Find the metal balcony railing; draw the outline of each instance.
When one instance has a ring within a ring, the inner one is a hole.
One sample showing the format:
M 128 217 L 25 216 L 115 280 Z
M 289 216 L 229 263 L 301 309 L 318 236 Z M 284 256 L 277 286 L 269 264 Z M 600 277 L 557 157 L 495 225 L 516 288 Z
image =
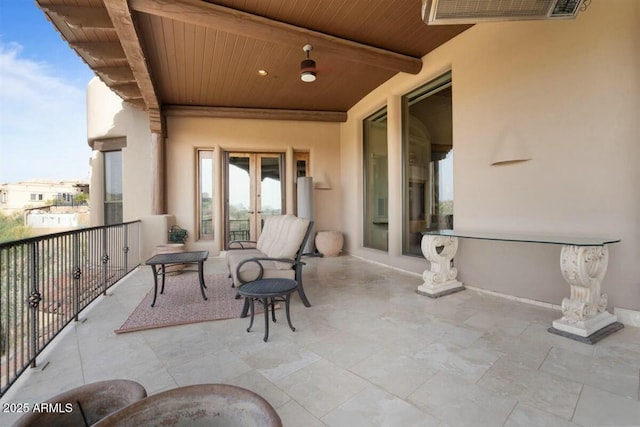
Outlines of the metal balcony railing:
M 106 294 L 106 290 L 140 264 L 140 221 L 64 232 L 4 243 L 0 244 L 0 396 L 4 394 L 27 367 L 36 365 L 36 358 L 67 324 L 78 319 L 78 314 L 100 295 Z
M 248 220 L 229 220 L 229 226 L 230 240 L 250 240 L 250 232 L 249 227 L 251 222 L 247 219 Z

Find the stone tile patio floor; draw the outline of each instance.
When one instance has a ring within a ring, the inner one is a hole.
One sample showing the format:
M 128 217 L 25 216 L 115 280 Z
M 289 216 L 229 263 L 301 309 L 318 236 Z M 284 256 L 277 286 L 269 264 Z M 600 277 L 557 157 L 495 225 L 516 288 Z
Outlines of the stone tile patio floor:
M 150 394 L 181 386 L 202 383 L 228 383 L 248 388 L 262 395 L 276 408 L 286 427 L 341 426 L 567 426 L 640 425 L 640 328 L 628 327 L 592 346 L 547 333 L 551 321 L 561 316 L 557 311 L 468 290 L 433 300 L 415 293 L 422 281 L 420 277 L 343 255 L 336 258 L 308 258 L 304 273 L 305 288 L 313 306 L 306 309 L 295 294 L 292 298 L 291 314 L 297 332 L 290 331 L 282 314 L 271 328 L 268 344 L 262 341 L 263 321 L 259 317 L 251 333 L 245 332 L 249 319 L 231 319 L 116 335 L 112 331 L 120 326 L 153 284 L 148 266 L 139 268 L 81 314 L 81 321 L 71 325 L 45 350 L 38 363 L 49 362 L 45 369 L 29 369 L 3 397 L 2 402 L 40 402 L 60 392 L 90 382 L 114 378 L 128 378 L 142 383 Z M 206 273 L 225 273 L 224 259 L 215 257 L 206 263 Z M 0 425 L 8 425 L 17 418 L 16 414 L 0 413 Z

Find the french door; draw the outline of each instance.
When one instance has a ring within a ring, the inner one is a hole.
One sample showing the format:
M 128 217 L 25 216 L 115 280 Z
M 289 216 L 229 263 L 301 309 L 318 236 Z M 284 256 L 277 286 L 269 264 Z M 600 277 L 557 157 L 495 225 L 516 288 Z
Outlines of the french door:
M 258 240 L 265 218 L 272 215 L 282 215 L 284 205 L 284 153 L 256 153 L 226 152 L 225 157 L 225 172 L 226 176 L 225 199 L 225 231 L 226 241 L 237 240 Z

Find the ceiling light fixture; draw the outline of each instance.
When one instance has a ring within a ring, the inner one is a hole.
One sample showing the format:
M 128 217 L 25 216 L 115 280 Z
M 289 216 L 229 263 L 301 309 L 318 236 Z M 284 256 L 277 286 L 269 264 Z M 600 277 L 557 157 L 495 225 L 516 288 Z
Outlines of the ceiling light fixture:
M 257 71 L 258 75 L 263 76 L 267 76 L 268 74 L 267 70 L 261 69 Z
M 300 77 L 303 82 L 314 82 L 316 79 L 316 64 L 314 60 L 310 59 L 310 51 L 313 49 L 311 44 L 307 44 L 303 47 L 303 51 L 306 52 L 306 59 L 301 62 L 300 67 L 301 68 Z

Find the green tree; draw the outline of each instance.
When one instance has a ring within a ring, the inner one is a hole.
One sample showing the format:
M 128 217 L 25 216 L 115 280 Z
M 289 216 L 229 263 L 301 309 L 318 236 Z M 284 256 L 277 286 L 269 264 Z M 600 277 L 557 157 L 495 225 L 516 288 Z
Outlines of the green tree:
M 0 243 L 26 238 L 32 236 L 31 230 L 23 224 L 23 216 L 19 213 L 11 215 L 5 215 L 0 212 Z
M 78 193 L 73 196 L 73 200 L 75 205 L 83 205 L 88 203 L 89 198 L 89 194 L 83 193 Z
M 439 214 L 442 215 L 453 214 L 453 200 L 444 200 L 446 201 L 441 201 L 439 204 Z

